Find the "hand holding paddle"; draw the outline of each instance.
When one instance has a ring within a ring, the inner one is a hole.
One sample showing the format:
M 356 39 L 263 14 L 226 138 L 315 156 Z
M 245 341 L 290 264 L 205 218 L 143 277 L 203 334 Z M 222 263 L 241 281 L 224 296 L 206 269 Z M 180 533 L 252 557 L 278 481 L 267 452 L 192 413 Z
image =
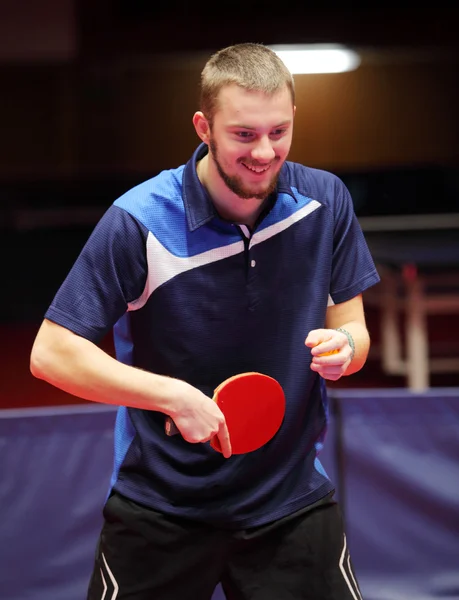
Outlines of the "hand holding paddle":
M 184 401 L 179 411 L 174 415 L 177 425 L 170 416 L 166 416 L 165 429 L 167 435 L 181 434 L 184 439 L 190 443 L 199 443 L 208 441 L 215 436 L 217 436 L 221 445 L 223 455 L 227 458 L 231 457 L 232 452 L 228 429 L 226 423 L 225 416 L 215 402 L 210 398 L 192 386 L 184 384 L 191 389 L 191 394 L 182 392 Z
M 216 388 L 213 398 L 216 405 L 224 415 L 233 454 L 241 454 L 253 451 L 264 445 L 276 434 L 282 423 L 285 412 L 285 399 L 283 389 L 276 380 L 264 374 L 253 372 L 247 372 L 228 378 Z M 224 433 L 219 430 L 210 440 L 211 446 L 226 457 L 225 448 L 226 439 Z M 179 433 L 178 426 L 167 416 L 165 426 L 166 435 L 173 435 Z

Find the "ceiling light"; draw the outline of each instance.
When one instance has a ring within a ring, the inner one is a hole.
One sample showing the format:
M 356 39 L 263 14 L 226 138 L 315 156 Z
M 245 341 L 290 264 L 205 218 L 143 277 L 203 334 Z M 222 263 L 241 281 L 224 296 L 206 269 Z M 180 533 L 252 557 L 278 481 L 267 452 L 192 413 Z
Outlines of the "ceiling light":
M 337 45 L 326 45 L 314 44 L 312 45 L 276 45 L 270 46 L 285 64 L 292 74 L 304 74 L 335 73 L 344 72 L 356 69 L 360 63 L 360 58 L 357 53 L 343 46 Z

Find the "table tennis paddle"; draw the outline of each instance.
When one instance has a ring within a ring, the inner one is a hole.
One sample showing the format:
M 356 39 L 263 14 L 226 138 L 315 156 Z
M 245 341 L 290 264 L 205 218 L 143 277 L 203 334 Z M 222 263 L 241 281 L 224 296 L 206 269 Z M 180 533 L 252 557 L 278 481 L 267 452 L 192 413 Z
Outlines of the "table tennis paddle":
M 213 399 L 217 404 L 224 415 L 229 433 L 233 454 L 242 454 L 256 450 L 273 438 L 282 424 L 285 412 L 285 397 L 281 385 L 272 377 L 256 372 L 246 372 L 228 378 L 215 389 Z M 173 435 L 180 432 L 172 419 L 167 416 L 165 430 L 167 435 Z M 211 445 L 217 452 L 222 452 L 217 435 L 210 440 Z

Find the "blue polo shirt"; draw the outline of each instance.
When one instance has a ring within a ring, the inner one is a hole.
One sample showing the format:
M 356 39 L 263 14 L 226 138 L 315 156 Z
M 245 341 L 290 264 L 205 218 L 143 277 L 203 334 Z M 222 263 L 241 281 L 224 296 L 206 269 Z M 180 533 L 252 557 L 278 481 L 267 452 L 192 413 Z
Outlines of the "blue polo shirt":
M 380 281 L 353 209 L 352 199 L 341 180 L 330 173 L 287 161 L 281 169 L 276 196 L 270 208 L 252 232 L 246 227 L 220 219 L 196 174 L 196 163 L 208 150 L 201 144 L 187 164 L 164 172 L 128 191 L 113 203 L 97 225 L 44 316 L 97 344 L 113 327 L 117 360 L 142 369 L 185 380 L 209 396 L 225 378 L 245 371 L 258 371 L 278 379 L 286 394 L 286 416 L 276 437 L 257 451 L 226 459 L 207 444 L 189 444 L 179 435 L 168 437 L 164 432 L 164 413 L 123 407 L 118 408 L 115 435 L 115 464 L 110 487 L 135 501 L 166 513 L 226 527 L 252 527 L 277 519 L 316 502 L 334 489 L 318 459 L 327 424 L 327 398 L 324 380 L 310 369 L 311 353 L 303 343 L 309 331 L 323 327 L 328 305 L 347 301 Z

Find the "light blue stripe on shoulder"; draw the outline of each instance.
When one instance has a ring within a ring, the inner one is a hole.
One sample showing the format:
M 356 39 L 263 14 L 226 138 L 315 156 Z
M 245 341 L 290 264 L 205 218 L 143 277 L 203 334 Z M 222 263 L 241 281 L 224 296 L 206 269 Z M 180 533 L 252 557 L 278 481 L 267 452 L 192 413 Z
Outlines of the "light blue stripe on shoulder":
M 211 249 L 192 256 L 178 256 L 170 251 L 156 238 L 150 233 L 147 239 L 147 251 L 148 273 L 146 284 L 143 292 L 139 299 L 128 304 L 128 311 L 137 310 L 143 307 L 152 293 L 159 287 L 180 274 L 244 252 L 244 242 L 240 239 L 233 243 Z
M 310 203 L 315 199 L 302 195 L 295 187 L 291 187 L 294 199 L 291 194 L 284 192 L 279 193 L 275 204 L 272 209 L 262 222 L 261 227 L 262 228 L 266 227 L 283 220 L 287 219 Z
M 209 225 L 204 225 L 193 232 L 189 231 L 182 195 L 182 182 L 184 165 L 176 169 L 164 171 L 155 177 L 131 189 L 115 201 L 115 205 L 125 210 L 146 227 L 158 242 L 164 248 L 171 254 L 178 257 L 189 257 L 233 243 L 240 238 L 235 227 L 233 233 L 227 229 L 224 233 L 217 228 Z

